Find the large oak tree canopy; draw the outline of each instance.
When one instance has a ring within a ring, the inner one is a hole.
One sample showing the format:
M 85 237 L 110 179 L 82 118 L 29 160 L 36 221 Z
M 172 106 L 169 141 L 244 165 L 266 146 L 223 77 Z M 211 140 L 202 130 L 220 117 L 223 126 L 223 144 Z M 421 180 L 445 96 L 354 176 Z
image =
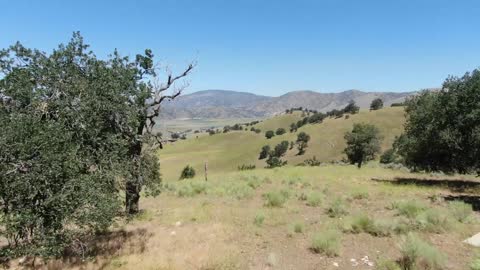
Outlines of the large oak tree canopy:
M 11 247 L 33 254 L 44 255 L 58 254 L 74 235 L 91 232 L 108 227 L 118 213 L 121 197 L 118 190 L 126 190 L 126 212 L 137 213 L 140 192 L 145 186 L 147 194 L 157 195 L 161 187 L 158 158 L 151 150 L 161 142 L 161 138 L 152 133 L 162 102 L 179 96 L 186 85 L 175 85 L 189 74 L 195 65 L 190 65 L 178 75 L 167 74 L 163 78 L 154 63 L 152 50 L 147 50 L 132 61 L 127 57 L 122 57 L 116 50 L 105 60 L 98 59 L 88 48 L 79 33 L 75 33 L 68 44 L 61 45 L 50 54 L 34 49 L 27 48 L 19 43 L 0 51 L 0 193 L 1 222 Z M 160 83 L 162 77 L 165 81 Z

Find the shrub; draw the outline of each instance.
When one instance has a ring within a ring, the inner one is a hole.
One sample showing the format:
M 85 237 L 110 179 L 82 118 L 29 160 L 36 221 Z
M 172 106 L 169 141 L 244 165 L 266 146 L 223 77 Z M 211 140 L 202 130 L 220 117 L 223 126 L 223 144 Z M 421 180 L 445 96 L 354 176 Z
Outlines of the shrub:
M 274 156 L 270 156 L 267 160 L 266 162 L 268 166 L 265 168 L 274 168 L 283 166 L 287 164 L 287 161 L 284 161 L 282 160 L 278 157 Z
M 257 226 L 261 226 L 263 223 L 265 219 L 265 216 L 261 213 L 259 213 L 255 215 L 253 223 Z
M 357 164 L 358 168 L 361 168 L 362 164 L 370 160 L 374 159 L 376 155 L 380 150 L 380 144 L 383 138 L 380 134 L 379 129 L 375 126 L 370 124 L 360 123 L 356 123 L 353 127 L 352 131 L 346 132 L 344 136 L 347 146 L 344 150 L 344 152 L 351 164 Z
M 316 207 L 320 205 L 322 199 L 322 195 L 320 193 L 316 192 L 311 192 L 311 193 L 307 195 L 306 202 L 307 205 L 309 206 Z
M 393 225 L 390 221 L 384 220 L 380 220 L 378 221 L 371 218 L 366 215 L 362 214 L 353 218 L 351 225 L 351 232 L 356 233 L 364 232 L 374 236 L 390 236 L 393 229 Z
M 338 256 L 340 247 L 341 235 L 339 231 L 333 230 L 327 230 L 327 231 L 320 233 L 315 234 L 312 239 L 311 250 L 316 253 L 322 253 L 329 257 Z
M 425 242 L 416 236 L 415 234 L 409 233 L 404 239 L 402 244 L 400 250 L 402 256 L 400 260 L 400 265 L 406 270 L 412 270 L 417 269 L 417 265 L 422 265 L 423 269 L 439 270 L 443 268 L 446 260 L 444 255 L 441 253 L 434 247 Z
M 453 201 L 449 202 L 448 207 L 450 211 L 452 216 L 458 221 L 463 223 L 466 222 L 473 213 L 472 206 L 462 201 Z
M 380 163 L 385 164 L 389 164 L 394 162 L 395 160 L 395 150 L 393 149 L 387 149 L 380 157 Z
M 349 213 L 348 212 L 346 209 L 345 203 L 342 199 L 338 198 L 334 200 L 327 209 L 326 211 L 329 217 L 334 218 L 343 216 Z
M 476 258 L 470 263 L 469 268 L 471 270 L 480 270 L 480 258 Z
M 397 262 L 390 260 L 382 259 L 377 262 L 376 270 L 401 270 L 401 269 Z
M 304 224 L 299 222 L 298 222 L 294 224 L 293 225 L 293 231 L 296 233 L 303 233 L 304 231 Z
M 182 171 L 181 173 L 180 180 L 184 179 L 191 178 L 195 177 L 196 172 L 195 172 L 194 168 L 189 165 L 187 165 Z
M 353 192 L 352 193 L 352 198 L 357 200 L 366 199 L 369 197 L 369 194 L 367 190 L 362 189 L 358 189 Z
M 242 171 L 247 170 L 253 170 L 257 167 L 256 166 L 252 164 L 249 165 L 245 164 L 240 165 L 242 166 L 238 166 L 238 170 Z
M 428 209 L 418 215 L 415 220 L 415 226 L 417 229 L 436 233 L 440 233 L 449 230 L 452 226 L 451 220 L 446 214 L 435 209 Z
M 297 136 L 296 145 L 297 143 L 297 149 L 299 150 L 298 155 L 302 155 L 305 153 L 305 149 L 308 147 L 308 143 L 310 139 L 310 135 L 304 132 L 300 132 Z
M 275 146 L 273 153 L 270 153 L 270 155 L 281 158 L 287 151 L 289 146 L 289 142 L 284 140 L 282 142 Z
M 263 159 L 267 158 L 270 152 L 270 146 L 268 145 L 266 145 L 262 147 L 259 157 L 260 160 Z
M 283 128 L 278 128 L 275 133 L 277 135 L 282 135 L 286 133 L 286 130 Z
M 320 166 L 321 164 L 321 162 L 320 161 L 316 159 L 316 156 L 312 156 L 314 157 L 304 160 L 303 165 L 310 166 Z
M 372 101 L 370 106 L 370 110 L 377 110 L 383 108 L 383 103 L 382 99 L 378 98 L 377 98 Z
M 398 202 L 394 204 L 393 203 L 393 208 L 397 210 L 399 215 L 402 215 L 407 217 L 408 218 L 415 218 L 418 214 L 426 209 L 425 205 L 416 201 L 408 201 L 406 202 Z
M 189 183 L 183 185 L 178 189 L 177 194 L 180 197 L 192 197 L 199 194 L 206 193 L 207 187 L 206 183 L 202 182 L 187 182 Z
M 270 130 L 265 133 L 265 137 L 268 139 L 270 139 L 275 136 L 274 132 L 271 130 Z
M 266 200 L 265 205 L 269 207 L 282 207 L 285 202 L 287 201 L 288 197 L 288 193 L 287 193 L 283 191 L 272 191 L 265 194 L 264 193 L 264 197 Z

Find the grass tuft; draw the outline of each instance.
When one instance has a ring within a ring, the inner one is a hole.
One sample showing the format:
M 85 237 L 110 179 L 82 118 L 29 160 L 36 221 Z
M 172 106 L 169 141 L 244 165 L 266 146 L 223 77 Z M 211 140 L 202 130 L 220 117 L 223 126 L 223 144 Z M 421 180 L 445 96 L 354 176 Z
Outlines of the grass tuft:
M 334 200 L 327 209 L 326 211 L 329 217 L 333 218 L 340 217 L 344 216 L 348 214 L 347 208 L 344 201 L 342 199 L 338 198 Z
M 327 231 L 320 233 L 315 234 L 312 239 L 311 248 L 312 252 L 324 254 L 329 257 L 339 256 L 340 243 L 341 239 L 341 233 L 336 230 L 327 230 Z
M 284 191 L 272 191 L 265 194 L 264 195 L 265 201 L 266 199 L 265 206 L 272 207 L 282 207 L 287 200 L 288 198 L 288 192 Z
M 320 205 L 322 198 L 322 194 L 318 192 L 311 192 L 311 193 L 307 195 L 306 200 L 306 205 L 313 207 L 316 207 Z
M 400 260 L 400 264 L 404 270 L 425 269 L 438 270 L 443 269 L 446 261 L 445 255 L 440 252 L 434 247 L 424 241 L 414 234 L 410 233 L 404 239 L 402 245 L 400 249 L 402 256 Z
M 463 223 L 467 222 L 473 213 L 473 210 L 471 205 L 466 203 L 462 201 L 453 201 L 449 202 L 448 207 L 452 216 L 458 221 L 462 223 Z

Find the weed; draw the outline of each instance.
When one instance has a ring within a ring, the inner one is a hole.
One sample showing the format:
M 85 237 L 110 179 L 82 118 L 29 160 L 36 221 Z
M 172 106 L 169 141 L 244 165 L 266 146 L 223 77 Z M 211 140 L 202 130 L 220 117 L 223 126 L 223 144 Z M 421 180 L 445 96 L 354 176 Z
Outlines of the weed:
M 392 260 L 384 259 L 382 259 L 377 262 L 376 270 L 401 270 L 401 269 L 397 262 L 396 262 Z
M 341 233 L 335 230 L 327 230 L 327 231 L 320 233 L 315 234 L 312 239 L 311 250 L 316 253 L 320 253 L 324 254 L 329 257 L 338 256 L 340 247 Z

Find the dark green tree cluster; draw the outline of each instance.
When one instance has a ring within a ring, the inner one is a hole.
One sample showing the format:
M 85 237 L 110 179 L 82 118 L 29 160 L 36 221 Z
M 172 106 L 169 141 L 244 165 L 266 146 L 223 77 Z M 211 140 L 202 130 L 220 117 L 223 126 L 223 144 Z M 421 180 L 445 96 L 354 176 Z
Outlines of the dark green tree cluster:
M 297 136 L 297 140 L 296 141 L 298 152 L 299 150 L 298 155 L 302 155 L 304 154 L 306 150 L 304 150 L 308 147 L 308 143 L 310 140 L 310 135 L 304 132 L 300 132 Z
M 282 160 L 281 157 L 283 157 L 288 150 L 289 146 L 289 142 L 287 141 L 282 141 L 282 142 L 276 145 L 272 151 L 269 145 L 267 145 L 263 146 L 260 153 L 259 159 L 264 159 L 268 157 L 269 158 L 266 160 L 267 166 L 268 164 L 267 168 L 270 168 L 279 167 L 287 164 L 287 162 Z
M 354 124 L 352 131 L 345 134 L 345 138 L 347 146 L 344 151 L 347 157 L 351 164 L 357 164 L 358 168 L 361 168 L 362 164 L 370 160 L 374 159 L 376 154 L 380 152 L 380 144 L 383 138 L 380 134 L 379 130 L 374 125 L 361 123 L 359 124 Z
M 11 249 L 16 255 L 24 254 L 42 256 L 58 255 L 75 237 L 106 229 L 118 213 L 121 201 L 119 191 L 123 190 L 126 195 L 125 205 L 127 213 L 135 213 L 138 209 L 138 202 L 142 188 L 147 187 L 147 194 L 159 194 L 160 180 L 158 157 L 152 152 L 155 142 L 162 142 L 151 133 L 162 101 L 177 96 L 180 92 L 172 96 L 160 94 L 170 88 L 175 81 L 187 75 L 193 67 L 192 65 L 178 77 L 168 76 L 166 83 L 158 88 L 148 81 L 157 76 L 153 67 L 153 53 L 147 49 L 143 55 L 137 55 L 134 61 L 115 52 L 106 60 L 100 60 L 89 50 L 79 33 L 75 33 L 71 41 L 65 45 L 61 45 L 50 54 L 27 48 L 18 43 L 0 52 L 0 125 L 2 130 L 0 134 L 0 222 Z
M 286 130 L 283 128 L 278 128 L 275 133 L 277 135 L 282 135 L 286 133 Z
M 370 105 L 370 110 L 377 110 L 382 109 L 384 104 L 383 105 L 383 100 L 379 98 L 377 98 L 373 100 Z
M 457 172 L 461 173 L 480 172 L 480 70 L 476 70 L 461 77 L 450 77 L 445 81 L 441 90 L 437 92 L 425 91 L 418 95 L 412 97 L 406 101 L 406 121 L 404 134 L 397 139 L 395 144 L 406 165 L 412 168 L 430 171 Z
M 194 168 L 192 166 L 188 165 L 186 166 L 185 166 L 181 173 L 179 180 L 194 178 L 196 174 L 196 172 Z
M 270 139 L 275 136 L 275 135 L 274 131 L 270 130 L 265 133 L 265 137 L 268 139 Z

